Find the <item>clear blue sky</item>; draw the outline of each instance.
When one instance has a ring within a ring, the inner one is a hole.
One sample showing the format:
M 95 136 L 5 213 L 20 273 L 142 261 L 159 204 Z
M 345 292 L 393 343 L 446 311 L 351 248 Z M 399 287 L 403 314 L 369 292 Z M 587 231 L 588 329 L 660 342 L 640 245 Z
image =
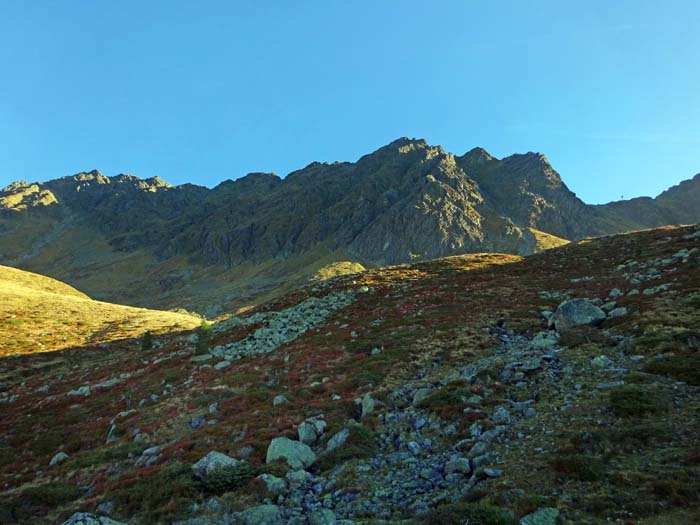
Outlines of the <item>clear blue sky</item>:
M 0 0 L 0 187 L 15 179 L 44 180 L 96 168 L 109 175 L 125 172 L 147 177 L 158 175 L 173 183 L 193 182 L 209 186 L 251 171 L 273 171 L 283 175 L 314 161 L 354 160 L 400 136 L 419 137 L 459 154 L 478 145 L 500 157 L 516 152 L 544 152 L 571 188 L 589 203 L 639 195 L 652 195 L 700 171 L 700 4 L 697 0 L 403 1 L 191 1 Z

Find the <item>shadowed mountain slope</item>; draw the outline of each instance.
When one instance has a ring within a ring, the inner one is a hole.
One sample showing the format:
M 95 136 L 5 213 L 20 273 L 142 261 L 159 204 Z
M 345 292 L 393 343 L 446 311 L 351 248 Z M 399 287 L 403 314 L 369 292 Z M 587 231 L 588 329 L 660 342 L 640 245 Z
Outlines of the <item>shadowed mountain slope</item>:
M 602 206 L 587 206 L 571 192 L 543 155 L 532 153 L 497 159 L 479 147 L 458 158 L 422 140 L 401 138 L 354 162 L 313 163 L 282 178 L 271 173 L 254 173 L 209 189 L 189 184 L 173 187 L 158 178 L 142 179 L 129 175 L 107 177 L 95 171 L 40 183 L 14 183 L 0 192 L 0 263 L 50 275 L 88 292 L 92 297 L 127 304 L 163 308 L 184 307 L 211 315 L 253 303 L 307 281 L 321 268 L 338 261 L 356 262 L 366 267 L 409 262 L 462 253 L 499 252 L 523 255 L 585 237 L 667 224 L 699 221 L 699 177 L 652 199 L 638 199 Z

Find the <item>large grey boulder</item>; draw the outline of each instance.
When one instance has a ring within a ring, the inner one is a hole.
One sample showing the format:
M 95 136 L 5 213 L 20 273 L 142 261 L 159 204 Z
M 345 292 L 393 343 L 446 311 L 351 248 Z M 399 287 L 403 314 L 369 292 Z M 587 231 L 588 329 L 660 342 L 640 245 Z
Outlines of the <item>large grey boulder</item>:
M 127 525 L 127 524 L 113 520 L 107 517 L 99 516 L 91 513 L 77 512 L 64 521 L 63 525 Z
M 240 461 L 217 451 L 211 451 L 192 466 L 193 471 L 196 476 L 202 479 L 213 472 L 224 467 L 239 465 Z
M 283 458 L 292 469 L 305 469 L 312 465 L 316 460 L 316 455 L 311 448 L 307 445 L 298 441 L 294 441 L 285 437 L 280 437 L 272 440 L 268 448 L 265 462 L 269 463 Z
M 606 319 L 606 315 L 604 311 L 590 302 L 584 299 L 574 299 L 561 303 L 549 321 L 550 328 L 554 328 L 561 333 L 574 327 L 587 325 L 592 326 L 596 326 L 602 323 Z

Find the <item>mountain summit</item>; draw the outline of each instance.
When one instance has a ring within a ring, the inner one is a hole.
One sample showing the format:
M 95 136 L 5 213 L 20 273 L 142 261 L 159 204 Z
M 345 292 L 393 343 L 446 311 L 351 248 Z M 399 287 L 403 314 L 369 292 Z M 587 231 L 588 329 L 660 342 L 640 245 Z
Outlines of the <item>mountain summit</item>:
M 182 306 L 201 311 L 205 305 L 245 306 L 281 284 L 292 286 L 304 281 L 328 264 L 349 260 L 369 267 L 422 260 L 460 253 L 500 252 L 524 255 L 581 238 L 676 223 L 688 223 L 700 221 L 700 176 L 680 184 L 657 197 L 615 202 L 602 206 L 587 205 L 571 192 L 544 155 L 530 152 L 498 159 L 478 147 L 458 157 L 422 140 L 402 137 L 354 162 L 313 163 L 282 178 L 270 173 L 253 173 L 210 189 L 190 184 L 172 186 L 158 177 L 144 179 L 124 174 L 108 177 L 95 170 L 40 183 L 14 183 L 0 191 L 0 263 L 56 277 L 100 299 L 141 306 L 168 308 Z

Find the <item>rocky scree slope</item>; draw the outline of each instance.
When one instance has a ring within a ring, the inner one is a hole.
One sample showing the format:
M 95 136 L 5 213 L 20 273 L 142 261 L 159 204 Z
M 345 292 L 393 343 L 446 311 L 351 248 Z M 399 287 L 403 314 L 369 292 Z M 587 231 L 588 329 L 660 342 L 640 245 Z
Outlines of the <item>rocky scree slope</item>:
M 543 155 L 531 153 L 496 159 L 480 148 L 457 157 L 422 140 L 402 138 L 354 162 L 313 163 L 282 178 L 270 173 L 253 173 L 234 181 L 226 181 L 211 190 L 190 184 L 174 187 L 157 178 L 143 180 L 126 174 L 108 178 L 95 171 L 40 183 L 14 183 L 0 192 L 0 262 L 55 277 L 86 291 L 91 297 L 126 304 L 163 308 L 185 307 L 210 315 L 254 303 L 303 283 L 323 266 L 340 261 L 354 261 L 369 267 L 416 261 L 460 253 L 491 252 L 526 254 L 585 237 L 674 223 L 692 223 L 700 220 L 698 177 L 653 199 L 638 199 L 601 206 L 587 206 L 570 191 Z M 218 310 L 205 311 L 212 304 L 224 306 Z
M 700 427 L 700 226 L 659 229 L 580 242 L 529 257 L 493 254 L 467 255 L 369 271 L 301 288 L 218 325 L 185 334 L 159 337 L 152 348 L 118 345 L 3 360 L 0 435 L 0 517 L 3 523 L 176 523 L 180 525 L 365 523 L 460 524 L 467 519 L 488 524 L 688 524 L 700 519 L 700 467 L 697 437 Z

